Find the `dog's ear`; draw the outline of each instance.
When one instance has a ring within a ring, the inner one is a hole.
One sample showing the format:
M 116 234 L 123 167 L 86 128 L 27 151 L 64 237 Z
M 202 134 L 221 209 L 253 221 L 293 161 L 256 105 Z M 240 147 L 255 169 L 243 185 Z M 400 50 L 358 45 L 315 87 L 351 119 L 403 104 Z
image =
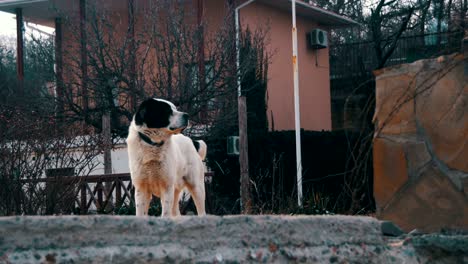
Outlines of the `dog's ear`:
M 139 107 L 136 114 L 135 115 L 135 124 L 139 126 L 143 125 L 144 123 L 147 107 L 147 101 L 144 101 Z

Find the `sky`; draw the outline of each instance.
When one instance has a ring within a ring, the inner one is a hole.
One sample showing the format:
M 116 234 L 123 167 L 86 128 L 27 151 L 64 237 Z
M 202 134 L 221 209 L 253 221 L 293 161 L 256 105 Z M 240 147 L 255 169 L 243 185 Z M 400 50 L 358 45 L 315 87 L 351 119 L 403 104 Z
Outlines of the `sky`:
M 0 38 L 8 37 L 12 37 L 16 38 L 16 17 L 14 14 L 3 12 L 0 11 Z M 48 33 L 53 33 L 54 29 L 52 28 L 41 26 L 34 24 L 30 25 L 38 28 Z M 26 37 L 28 37 L 27 35 L 32 33 L 32 29 L 26 25 L 28 25 L 29 24 L 25 23 L 26 28 Z
M 15 15 L 13 14 L 8 13 L 0 11 L 0 35 L 2 35 L 15 36 L 16 32 L 16 24 Z

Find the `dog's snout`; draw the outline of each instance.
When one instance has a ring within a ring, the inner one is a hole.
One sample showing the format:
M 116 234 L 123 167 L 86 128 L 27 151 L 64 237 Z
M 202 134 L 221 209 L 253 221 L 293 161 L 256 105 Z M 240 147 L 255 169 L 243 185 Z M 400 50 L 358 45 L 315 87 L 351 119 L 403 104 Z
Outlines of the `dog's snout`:
M 182 116 L 180 118 L 180 126 L 185 127 L 187 127 L 189 122 L 189 115 L 186 113 L 182 113 Z

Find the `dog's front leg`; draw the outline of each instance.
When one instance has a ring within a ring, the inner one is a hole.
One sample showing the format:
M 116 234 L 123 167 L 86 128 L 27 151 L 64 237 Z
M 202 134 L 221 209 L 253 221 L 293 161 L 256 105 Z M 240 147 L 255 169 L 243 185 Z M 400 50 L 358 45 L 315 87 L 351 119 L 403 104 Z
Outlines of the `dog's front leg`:
M 135 193 L 136 212 L 136 216 L 144 216 L 148 215 L 148 212 L 149 204 L 151 200 L 151 194 L 145 191 L 136 188 Z
M 161 217 L 167 217 L 172 216 L 172 211 L 174 199 L 174 194 L 175 190 L 174 185 L 168 185 L 164 193 L 162 194 L 161 199 L 162 212 Z

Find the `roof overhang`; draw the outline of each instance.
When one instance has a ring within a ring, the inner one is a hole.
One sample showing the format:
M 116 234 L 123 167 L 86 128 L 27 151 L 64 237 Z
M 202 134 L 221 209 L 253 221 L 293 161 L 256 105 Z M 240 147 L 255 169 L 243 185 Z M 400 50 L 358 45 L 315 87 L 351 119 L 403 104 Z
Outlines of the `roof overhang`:
M 296 15 L 307 18 L 313 20 L 317 22 L 321 25 L 326 26 L 332 28 L 341 28 L 345 27 L 356 26 L 360 24 L 353 20 L 324 9 L 302 1 L 298 0 L 296 3 Z M 265 5 L 274 7 L 283 10 L 290 12 L 292 7 L 291 0 L 256 0 Z
M 51 27 L 54 27 L 54 22 L 56 14 L 53 10 L 52 5 L 54 4 L 49 0 L 4 0 L 0 2 L 0 11 L 16 14 L 16 9 L 21 8 L 23 11 L 23 16 L 26 21 Z M 296 11 L 297 15 L 303 17 L 316 21 L 321 25 L 333 28 L 339 28 L 359 25 L 356 21 L 302 1 L 298 0 L 296 3 Z M 283 10 L 291 12 L 291 0 L 257 0 L 257 2 Z
M 23 16 L 25 21 L 50 27 L 54 27 L 55 16 L 56 16 L 51 7 L 51 2 L 48 0 L 5 0 L 0 2 L 0 11 L 16 14 L 16 9 L 22 9 Z

